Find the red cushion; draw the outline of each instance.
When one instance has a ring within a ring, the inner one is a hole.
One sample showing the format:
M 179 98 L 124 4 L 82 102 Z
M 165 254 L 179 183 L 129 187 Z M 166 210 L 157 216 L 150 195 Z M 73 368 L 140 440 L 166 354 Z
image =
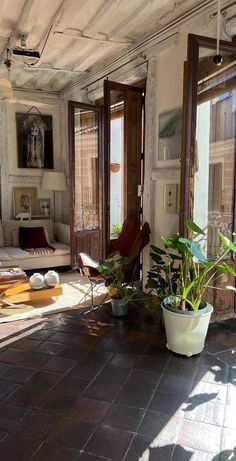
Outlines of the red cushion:
M 48 247 L 49 246 L 45 236 L 44 227 L 21 227 L 20 225 L 19 230 L 19 244 L 21 249 L 40 248 Z

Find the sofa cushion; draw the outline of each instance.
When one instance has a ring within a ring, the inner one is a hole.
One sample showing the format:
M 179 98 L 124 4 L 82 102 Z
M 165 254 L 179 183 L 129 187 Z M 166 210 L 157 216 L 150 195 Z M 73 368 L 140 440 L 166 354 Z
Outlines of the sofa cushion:
M 42 248 L 48 247 L 48 242 L 47 242 L 43 226 L 38 227 L 34 227 L 32 228 L 20 226 L 19 229 L 19 245 L 21 249 Z
M 56 223 L 56 240 L 65 244 L 70 245 L 70 227 L 68 224 L 60 223 Z
M 40 253 L 35 253 L 31 254 L 26 250 L 22 250 L 21 248 L 17 247 L 4 247 L 4 249 L 0 249 L 0 261 L 4 262 L 5 261 L 17 264 L 17 260 L 27 259 L 38 258 L 42 260 L 42 266 L 40 267 L 44 267 L 43 262 L 43 260 L 48 257 L 46 255 L 46 257 L 39 254 Z M 53 245 L 55 249 L 55 251 L 52 255 L 48 256 L 49 258 L 53 256 L 62 256 L 70 254 L 70 248 L 69 246 L 59 242 L 54 242 Z
M 21 246 L 19 244 L 19 229 L 17 229 L 12 231 L 12 235 L 13 247 L 17 247 Z M 48 231 L 44 226 L 44 231 L 46 239 L 48 244 L 50 245 L 49 234 L 48 235 Z
M 52 219 L 44 219 L 42 220 L 28 220 L 24 221 L 10 220 L 2 221 L 4 235 L 5 245 L 7 246 L 11 246 L 13 245 L 12 238 L 12 231 L 17 229 L 21 226 L 28 227 L 37 227 L 42 226 L 48 229 L 49 237 L 50 242 L 54 242 L 54 227 Z

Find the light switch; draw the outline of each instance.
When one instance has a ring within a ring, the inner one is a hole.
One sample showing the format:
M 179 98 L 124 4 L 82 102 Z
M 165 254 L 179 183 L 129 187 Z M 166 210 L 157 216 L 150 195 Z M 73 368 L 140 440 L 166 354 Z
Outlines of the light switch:
M 177 213 L 177 197 L 178 185 L 176 184 L 166 184 L 164 187 L 164 212 L 167 213 Z

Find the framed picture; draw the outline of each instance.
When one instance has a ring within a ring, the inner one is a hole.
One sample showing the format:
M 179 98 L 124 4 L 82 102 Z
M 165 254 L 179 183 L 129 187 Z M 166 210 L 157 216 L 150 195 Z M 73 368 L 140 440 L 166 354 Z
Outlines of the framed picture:
M 49 198 L 42 198 L 38 199 L 38 214 L 41 215 L 50 216 L 51 212 L 51 202 Z
M 13 204 L 14 216 L 15 216 L 20 213 L 31 213 L 32 215 L 36 215 L 37 213 L 37 188 L 31 187 L 17 187 L 13 188 Z
M 163 161 L 173 160 L 180 159 L 181 149 L 182 120 L 182 108 L 178 108 L 167 112 L 164 112 L 159 115 L 159 132 L 158 155 L 158 160 Z
M 47 115 L 23 113 L 16 113 L 17 146 L 18 154 L 18 168 L 42 168 L 53 169 L 53 147 L 52 124 L 52 115 Z

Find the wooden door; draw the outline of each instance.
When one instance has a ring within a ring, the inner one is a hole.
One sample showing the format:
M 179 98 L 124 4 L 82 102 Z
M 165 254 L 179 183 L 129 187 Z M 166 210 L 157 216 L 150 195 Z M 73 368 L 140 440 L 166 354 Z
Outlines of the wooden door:
M 132 218 L 136 223 L 138 229 L 140 226 L 142 171 L 142 128 L 143 89 L 106 80 L 104 83 L 104 140 L 104 196 L 103 219 L 103 245 L 104 255 L 108 253 L 110 240 L 114 237 L 113 230 L 118 224 L 120 227 L 126 218 Z
M 70 168 L 71 200 L 71 259 L 73 268 L 78 267 L 78 256 L 79 252 L 84 252 L 89 254 L 92 258 L 97 259 L 101 256 L 102 252 L 101 205 L 102 196 L 101 175 L 101 167 L 102 151 L 101 146 L 102 138 L 101 134 L 102 112 L 101 108 L 86 104 L 69 101 L 69 134 Z

